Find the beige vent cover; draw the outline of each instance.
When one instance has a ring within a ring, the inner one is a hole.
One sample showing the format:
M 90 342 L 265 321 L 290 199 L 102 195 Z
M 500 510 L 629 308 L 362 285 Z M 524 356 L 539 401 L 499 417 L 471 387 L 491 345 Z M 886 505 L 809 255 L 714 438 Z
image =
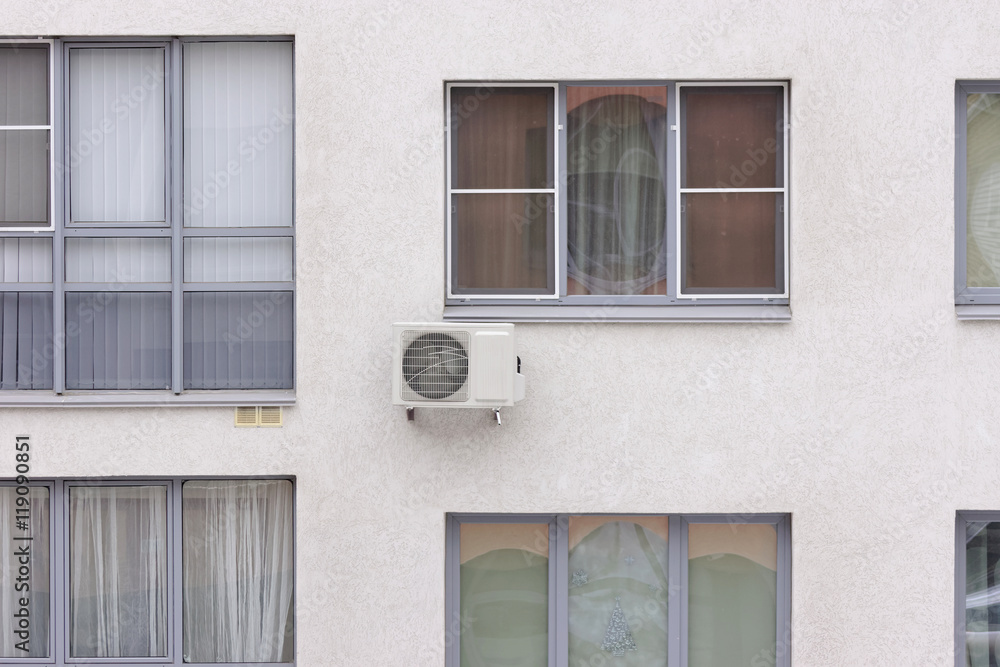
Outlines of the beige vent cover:
M 263 406 L 258 408 L 258 425 L 264 427 L 278 427 L 282 426 L 282 408 L 279 406 Z
M 242 406 L 236 408 L 234 422 L 236 427 L 279 427 L 283 425 L 282 414 L 282 408 L 279 406 Z

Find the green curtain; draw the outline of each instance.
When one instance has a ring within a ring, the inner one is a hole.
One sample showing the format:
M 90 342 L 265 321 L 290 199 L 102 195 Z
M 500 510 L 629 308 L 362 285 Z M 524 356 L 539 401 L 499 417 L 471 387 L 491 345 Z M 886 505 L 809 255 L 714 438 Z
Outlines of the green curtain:
M 740 665 L 759 667 L 775 664 L 776 638 L 776 572 L 744 557 L 733 554 L 713 554 L 690 559 L 688 568 L 689 596 L 688 622 L 689 658 L 688 667 L 732 667 Z
M 460 566 L 461 658 L 461 667 L 548 667 L 548 559 L 535 553 L 519 549 L 497 549 L 471 559 Z

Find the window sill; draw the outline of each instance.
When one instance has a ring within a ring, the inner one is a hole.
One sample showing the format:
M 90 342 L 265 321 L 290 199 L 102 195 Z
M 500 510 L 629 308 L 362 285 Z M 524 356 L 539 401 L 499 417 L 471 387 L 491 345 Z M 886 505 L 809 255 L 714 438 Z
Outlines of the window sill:
M 188 392 L 179 395 L 169 392 L 70 392 L 60 395 L 47 391 L 0 391 L 0 406 L 29 408 L 73 407 L 224 407 L 251 406 L 290 406 L 295 404 L 295 391 L 275 390 L 218 391 Z
M 959 320 L 1000 320 L 1000 304 L 978 304 L 974 305 L 956 305 L 956 315 Z
M 477 305 L 445 306 L 443 317 L 444 321 L 483 322 L 643 322 L 684 323 L 782 323 L 791 321 L 791 314 L 789 305 L 688 305 L 656 306 L 596 305 L 523 305 L 519 306 Z

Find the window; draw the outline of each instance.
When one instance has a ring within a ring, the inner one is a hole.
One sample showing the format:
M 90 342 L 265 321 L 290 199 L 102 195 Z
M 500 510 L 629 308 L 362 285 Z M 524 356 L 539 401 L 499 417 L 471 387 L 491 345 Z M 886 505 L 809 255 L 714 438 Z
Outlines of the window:
M 774 319 L 788 318 L 788 100 L 786 83 L 599 82 L 538 84 L 448 84 L 447 89 L 447 318 L 522 320 L 557 318 L 593 318 L 602 306 L 610 319 L 754 319 L 766 312 Z
M 447 551 L 447 667 L 493 664 L 519 664 L 545 667 L 612 664 L 627 655 L 627 664 L 663 667 L 731 667 L 735 665 L 790 665 L 790 518 L 786 515 L 454 515 L 449 515 Z
M 261 401 L 289 404 L 294 386 L 293 167 L 293 43 L 281 38 L 199 38 L 195 39 L 42 40 L 0 42 L 0 89 L 7 100 L 0 114 L 0 401 L 18 404 L 51 403 L 55 393 L 63 403 L 226 403 L 220 392 L 256 390 Z
M 956 234 L 955 291 L 958 316 L 963 319 L 1000 317 L 1000 82 L 959 82 L 956 86 Z
M 3 576 L 0 603 L 7 619 L 28 619 L 5 623 L 0 630 L 0 663 L 65 665 L 78 663 L 182 665 L 290 663 L 294 660 L 293 483 L 287 479 L 155 480 L 60 480 L 23 487 L 0 484 L 0 513 L 23 522 L 5 521 L 0 526 L 0 538 L 13 547 L 0 554 Z

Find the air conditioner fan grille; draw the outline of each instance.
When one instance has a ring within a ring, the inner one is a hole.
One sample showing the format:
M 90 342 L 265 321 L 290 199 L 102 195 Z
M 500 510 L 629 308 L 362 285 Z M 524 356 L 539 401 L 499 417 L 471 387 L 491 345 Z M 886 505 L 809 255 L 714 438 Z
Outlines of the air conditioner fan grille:
M 468 381 L 470 337 L 466 331 L 447 331 L 435 332 L 406 330 L 402 333 L 401 346 L 403 350 L 401 368 L 403 382 L 401 393 L 403 399 L 411 401 L 446 401 L 461 402 L 469 399 L 469 385 Z

